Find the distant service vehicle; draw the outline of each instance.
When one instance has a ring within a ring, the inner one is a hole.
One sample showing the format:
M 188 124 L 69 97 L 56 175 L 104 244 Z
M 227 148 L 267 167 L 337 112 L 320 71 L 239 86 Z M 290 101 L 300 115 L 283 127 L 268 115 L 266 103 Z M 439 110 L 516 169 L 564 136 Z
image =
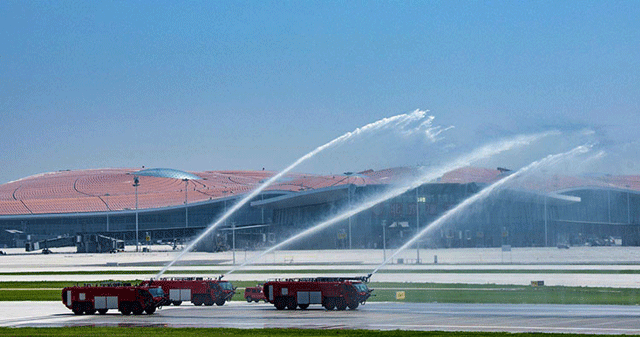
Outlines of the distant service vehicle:
M 94 285 L 86 284 L 82 286 L 67 287 L 62 290 L 62 300 L 63 304 L 77 315 L 86 314 L 94 314 L 97 312 L 101 314 L 106 314 L 109 309 L 116 309 L 124 315 L 139 315 L 145 312 L 148 314 L 153 314 L 157 308 L 165 304 L 165 295 L 163 291 L 160 287 L 141 286 L 133 286 L 127 283 L 111 283 L 107 284 Z
M 292 279 L 281 279 L 265 282 L 263 290 L 264 294 L 268 302 L 273 304 L 279 310 L 286 308 L 292 310 L 298 308 L 303 309 L 307 309 L 310 304 L 320 304 L 328 310 L 332 310 L 336 308 L 339 310 L 345 310 L 346 308 L 355 309 L 361 304 L 365 304 L 366 300 L 371 296 L 373 289 L 369 289 L 365 283 L 369 280 L 369 276 L 365 277 L 357 277 L 353 278 L 341 277 L 333 278 L 327 277 Z
M 266 298 L 263 292 L 263 285 L 258 285 L 255 287 L 249 287 L 245 288 L 244 297 L 248 303 L 251 303 L 252 301 L 257 303 L 261 300 L 267 302 Z
M 199 306 L 203 305 L 210 306 L 214 304 L 221 306 L 231 299 L 235 293 L 235 289 L 230 282 L 219 279 L 207 279 L 199 277 L 193 277 L 189 278 L 164 278 L 156 280 L 143 281 L 141 285 L 157 287 L 161 287 L 164 291 L 167 302 L 176 306 L 181 305 L 183 301 L 191 301 L 194 305 Z

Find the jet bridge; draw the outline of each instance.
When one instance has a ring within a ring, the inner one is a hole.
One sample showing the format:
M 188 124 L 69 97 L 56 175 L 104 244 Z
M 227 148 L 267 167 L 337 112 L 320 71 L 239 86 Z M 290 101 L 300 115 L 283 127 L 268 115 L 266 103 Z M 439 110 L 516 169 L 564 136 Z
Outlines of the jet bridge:
M 45 254 L 50 253 L 50 248 L 69 247 L 77 246 L 77 253 L 102 253 L 109 252 L 111 253 L 124 250 L 124 242 L 125 241 L 97 234 L 83 234 L 85 235 L 68 236 L 46 239 L 34 242 L 29 241 L 25 243 L 25 249 L 27 252 L 41 250 Z

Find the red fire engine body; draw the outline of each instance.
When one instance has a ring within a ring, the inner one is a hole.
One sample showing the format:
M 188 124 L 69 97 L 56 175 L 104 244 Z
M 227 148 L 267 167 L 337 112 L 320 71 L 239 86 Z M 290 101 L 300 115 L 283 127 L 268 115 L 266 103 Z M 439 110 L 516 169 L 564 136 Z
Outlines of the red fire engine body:
M 113 284 L 90 285 L 67 287 L 62 290 L 62 301 L 65 306 L 73 311 L 75 315 L 86 314 L 94 314 L 97 312 L 101 314 L 106 314 L 109 309 L 117 309 L 124 315 L 134 314 L 139 315 L 145 312 L 152 315 L 158 307 L 162 306 L 165 302 L 164 293 L 160 287 L 137 286 L 120 283 L 111 283 Z
M 373 289 L 369 289 L 365 283 L 369 277 L 347 278 L 336 278 L 320 277 L 318 278 L 289 279 L 281 280 L 269 281 L 264 284 L 263 290 L 268 302 L 273 304 L 279 310 L 286 308 L 293 310 L 297 308 L 306 309 L 311 304 L 320 304 L 328 310 L 332 310 L 336 308 L 339 310 L 344 310 L 348 307 L 355 310 L 360 304 L 364 304 L 371 295 Z
M 141 285 L 153 286 L 162 288 L 168 303 L 178 306 L 184 301 L 191 301 L 194 305 L 199 306 L 203 304 L 209 306 L 215 304 L 221 307 L 226 301 L 230 300 L 235 293 L 235 289 L 230 282 L 217 279 L 191 278 L 164 278 L 157 280 L 143 281 Z

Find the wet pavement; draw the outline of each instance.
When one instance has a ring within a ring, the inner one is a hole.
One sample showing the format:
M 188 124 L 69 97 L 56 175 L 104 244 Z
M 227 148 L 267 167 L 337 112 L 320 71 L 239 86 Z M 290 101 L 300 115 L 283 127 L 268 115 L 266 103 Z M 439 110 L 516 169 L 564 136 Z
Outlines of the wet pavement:
M 307 310 L 276 310 L 272 305 L 237 302 L 228 303 L 221 307 L 197 307 L 190 305 L 164 307 L 152 315 L 124 316 L 113 310 L 104 315 L 74 315 L 59 302 L 0 302 L 0 326 L 19 327 L 102 326 L 152 326 L 177 327 L 271 328 L 352 329 L 395 330 L 486 331 L 604 334 L 640 334 L 640 307 L 634 306 L 551 305 L 483 304 L 394 303 L 369 303 L 356 310 L 328 311 L 319 306 L 312 306 Z

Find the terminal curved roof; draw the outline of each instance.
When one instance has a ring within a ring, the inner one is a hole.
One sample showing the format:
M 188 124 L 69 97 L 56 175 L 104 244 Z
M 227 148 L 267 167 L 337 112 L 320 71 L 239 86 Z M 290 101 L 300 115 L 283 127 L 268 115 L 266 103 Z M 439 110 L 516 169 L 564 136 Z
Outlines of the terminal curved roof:
M 232 197 L 252 191 L 277 173 L 266 171 L 216 171 L 186 172 L 169 169 L 153 169 L 109 168 L 111 169 L 68 170 L 41 174 L 0 185 L 0 216 L 121 211 L 135 209 L 135 190 L 133 186 L 134 175 L 139 177 L 138 198 L 138 209 L 153 209 L 184 205 L 186 197 L 188 204 Z M 307 194 L 349 184 L 361 185 L 386 184 L 417 173 L 415 168 L 392 168 L 378 171 L 369 170 L 361 172 L 330 175 L 290 174 L 268 188 L 264 192 L 296 193 L 303 192 Z M 517 188 L 544 193 L 560 192 L 583 188 L 604 188 L 640 191 L 640 176 L 610 176 L 583 178 L 556 175 L 543 181 L 520 179 Z M 509 173 L 501 170 L 467 167 L 449 172 L 433 183 L 450 183 L 457 184 L 472 183 L 487 184 L 499 179 Z
M 246 193 L 254 189 L 276 173 L 268 171 L 218 171 L 186 172 L 168 169 L 151 169 L 143 170 L 123 168 L 109 168 L 111 169 L 68 170 L 39 174 L 8 183 L 0 185 L 0 215 L 24 215 L 118 211 L 135 209 L 135 190 L 133 186 L 134 177 L 139 177 L 138 196 L 138 209 L 160 208 L 183 205 L 186 197 L 188 204 L 230 197 Z M 291 174 L 267 188 L 267 191 L 294 192 L 347 184 L 368 184 L 375 183 L 375 179 L 363 176 L 327 175 Z

